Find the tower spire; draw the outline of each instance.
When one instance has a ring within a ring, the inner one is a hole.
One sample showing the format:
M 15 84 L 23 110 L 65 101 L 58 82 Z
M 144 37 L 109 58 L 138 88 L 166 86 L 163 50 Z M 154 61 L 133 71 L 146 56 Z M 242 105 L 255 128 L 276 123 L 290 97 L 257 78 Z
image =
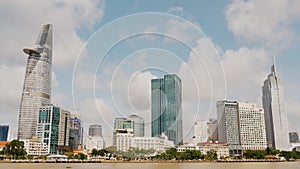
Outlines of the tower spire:
M 273 61 L 272 72 L 274 72 L 275 78 L 277 75 L 277 71 L 276 66 L 277 68 L 276 63 L 276 56 L 274 53 L 273 57 Z

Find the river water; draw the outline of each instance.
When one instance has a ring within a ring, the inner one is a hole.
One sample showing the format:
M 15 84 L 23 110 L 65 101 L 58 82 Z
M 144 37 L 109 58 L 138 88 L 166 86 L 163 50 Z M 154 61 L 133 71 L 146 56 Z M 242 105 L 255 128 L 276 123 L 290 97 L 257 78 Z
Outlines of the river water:
M 85 163 L 81 164 L 77 163 L 61 163 L 57 164 L 49 163 L 0 163 L 0 169 L 64 169 L 68 168 L 73 169 L 131 169 L 195 169 L 199 168 L 204 169 L 300 169 L 300 162 L 278 162 L 268 163 L 261 162 L 259 163 Z

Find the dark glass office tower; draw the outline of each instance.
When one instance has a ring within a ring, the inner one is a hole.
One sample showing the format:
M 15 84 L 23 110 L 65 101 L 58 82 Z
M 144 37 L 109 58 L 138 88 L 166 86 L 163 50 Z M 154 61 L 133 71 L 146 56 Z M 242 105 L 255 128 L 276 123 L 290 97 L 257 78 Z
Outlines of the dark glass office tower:
M 38 117 L 39 109 L 42 105 L 46 105 L 51 103 L 51 81 L 52 67 L 51 69 L 52 61 L 52 24 L 46 24 L 41 27 L 41 30 L 34 48 L 31 49 L 27 48 L 23 49 L 24 53 L 28 55 L 28 59 L 27 63 L 22 95 L 21 98 L 20 109 L 19 113 L 18 134 L 18 139 L 29 139 L 36 134 L 37 121 Z
M 164 132 L 168 137 L 168 139 L 174 142 L 174 144 L 180 145 L 183 141 L 182 124 L 182 90 L 181 79 L 177 75 L 174 74 L 170 75 L 164 75 L 164 78 L 160 79 L 151 79 L 151 119 L 152 117 L 151 126 L 151 131 L 152 137 L 159 137 Z
M 7 141 L 8 135 L 9 126 L 7 125 L 0 125 L 0 141 Z

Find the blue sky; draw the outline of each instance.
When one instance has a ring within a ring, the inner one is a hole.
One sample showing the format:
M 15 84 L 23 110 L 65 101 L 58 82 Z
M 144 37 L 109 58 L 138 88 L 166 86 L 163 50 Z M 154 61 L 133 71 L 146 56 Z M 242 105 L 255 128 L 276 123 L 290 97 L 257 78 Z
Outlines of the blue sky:
M 0 62 L 0 77 L 6 80 L 1 83 L 2 96 L 0 96 L 0 124 L 5 123 L 10 124 L 12 134 L 16 133 L 19 106 L 26 65 L 26 57 L 22 52 L 23 47 L 32 47 L 36 39 L 41 25 L 47 23 L 52 23 L 54 28 L 54 42 L 52 92 L 52 102 L 79 114 L 84 121 L 85 126 L 97 123 L 103 125 L 104 135 L 108 137 L 112 135 L 111 126 L 115 117 L 137 114 L 143 117 L 147 123 L 147 129 L 149 135 L 150 107 L 150 79 L 162 76 L 165 72 L 178 74 L 183 79 L 183 108 L 185 140 L 189 141 L 192 134 L 192 125 L 195 120 L 203 120 L 216 116 L 215 101 L 226 97 L 232 100 L 255 102 L 261 108 L 261 85 L 270 71 L 273 55 L 277 56 L 278 72 L 284 84 L 290 131 L 300 131 L 298 123 L 300 116 L 299 64 L 300 24 L 300 2 L 289 0 L 267 1 L 251 0 L 216 1 L 204 0 L 185 1 L 181 0 L 167 1 L 147 1 L 137 0 L 119 1 L 115 0 L 105 1 L 48 1 L 40 2 L 36 0 L 29 3 L 21 1 L 0 2 L 0 19 L 3 24 L 0 29 L 2 58 Z M 113 47 L 102 61 L 103 56 L 113 43 L 121 40 L 125 39 Z M 142 34 L 128 38 L 124 37 L 136 33 Z M 171 37 L 179 39 L 174 41 Z

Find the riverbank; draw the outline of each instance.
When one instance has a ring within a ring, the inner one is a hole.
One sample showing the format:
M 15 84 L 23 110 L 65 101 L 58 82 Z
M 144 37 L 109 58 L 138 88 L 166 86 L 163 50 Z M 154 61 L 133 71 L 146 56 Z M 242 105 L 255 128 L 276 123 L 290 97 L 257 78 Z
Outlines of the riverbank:
M 113 161 L 107 160 L 0 160 L 0 163 L 249 163 L 256 162 L 254 163 L 261 162 L 300 162 L 300 160 L 286 161 L 274 159 L 240 159 L 242 160 L 236 159 L 231 159 L 229 160 L 219 160 L 215 161 L 201 160 L 185 160 L 181 161 L 173 160 L 140 160 L 142 161 L 137 160 L 125 161 L 117 160 Z

